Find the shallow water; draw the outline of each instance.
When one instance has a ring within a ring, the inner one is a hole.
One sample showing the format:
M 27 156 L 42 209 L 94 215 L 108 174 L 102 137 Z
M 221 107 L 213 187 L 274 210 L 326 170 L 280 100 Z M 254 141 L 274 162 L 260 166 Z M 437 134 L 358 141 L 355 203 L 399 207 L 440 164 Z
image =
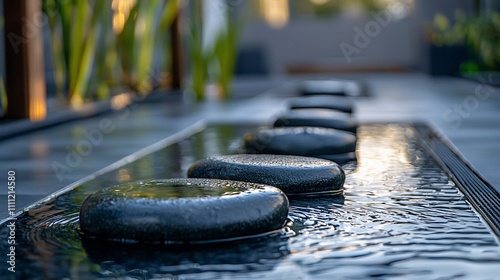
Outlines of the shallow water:
M 413 129 L 402 125 L 364 125 L 359 128 L 358 162 L 345 165 L 346 181 L 344 195 L 316 197 L 290 198 L 289 224 L 283 230 L 256 238 L 224 244 L 205 244 L 168 246 L 99 242 L 82 238 L 79 233 L 78 211 L 85 198 L 95 190 L 121 183 L 139 180 L 182 177 L 191 163 L 207 156 L 232 153 L 239 144 L 239 138 L 250 128 L 246 127 L 221 126 L 211 127 L 200 133 L 97 178 L 20 216 L 16 223 L 16 278 L 30 279 L 43 278 L 107 278 L 126 277 L 136 279 L 164 277 L 174 279 L 363 279 L 371 277 L 386 279 L 497 279 L 500 272 L 500 247 L 495 238 L 453 183 L 429 156 L 419 147 Z M 1 270 L 0 277 L 13 276 L 7 269 L 5 253 L 8 230 L 5 224 L 0 229 L 2 263 L 5 268 Z

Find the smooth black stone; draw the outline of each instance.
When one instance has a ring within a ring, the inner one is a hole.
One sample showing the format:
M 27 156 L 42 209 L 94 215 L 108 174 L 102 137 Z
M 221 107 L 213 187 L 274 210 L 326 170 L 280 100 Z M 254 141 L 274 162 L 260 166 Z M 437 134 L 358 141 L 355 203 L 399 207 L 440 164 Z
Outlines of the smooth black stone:
M 346 114 L 324 109 L 299 109 L 286 112 L 286 113 L 278 118 L 274 123 L 274 127 L 300 127 L 302 126 L 331 128 L 356 133 L 357 127 L 357 123 L 355 119 Z
M 356 137 L 353 133 L 329 128 L 311 127 L 279 127 L 281 128 L 261 129 L 256 132 L 248 133 L 244 136 L 243 148 L 246 153 L 291 155 L 308 156 L 339 154 L 354 152 L 356 148 Z
M 352 113 L 354 110 L 354 102 L 349 98 L 334 96 L 325 96 L 319 95 L 317 96 L 306 96 L 302 97 L 294 98 L 289 101 L 289 105 L 290 109 L 308 109 L 312 108 L 333 110 L 348 113 Z
M 346 80 L 312 80 L 303 82 L 300 88 L 300 93 L 305 96 L 312 95 L 322 95 L 345 96 L 357 96 L 361 95 L 362 91 L 362 87 L 357 82 Z
M 88 197 L 81 207 L 80 216 L 80 227 L 84 234 L 98 238 L 118 240 L 132 240 L 152 242 L 179 241 L 194 241 L 224 239 L 258 234 L 281 228 L 286 222 L 289 204 L 286 195 L 280 190 L 274 187 L 245 182 L 210 179 L 169 179 L 144 182 L 131 183 L 112 187 L 97 191 Z
M 271 185 L 279 188 L 287 194 L 295 194 L 317 192 L 326 192 L 340 190 L 345 180 L 345 175 L 341 167 L 332 161 L 308 157 L 280 155 L 262 155 L 243 154 L 239 155 L 215 156 L 195 162 L 188 170 L 188 177 L 193 178 L 212 178 L 242 181 Z

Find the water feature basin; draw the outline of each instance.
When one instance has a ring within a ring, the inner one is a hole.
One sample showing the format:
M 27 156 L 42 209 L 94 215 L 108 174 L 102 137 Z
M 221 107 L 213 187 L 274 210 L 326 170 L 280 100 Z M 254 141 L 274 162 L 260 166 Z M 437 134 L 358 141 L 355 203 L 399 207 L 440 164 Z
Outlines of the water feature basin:
M 295 197 L 290 199 L 289 221 L 284 229 L 254 238 L 223 243 L 160 245 L 127 244 L 89 240 L 82 237 L 79 227 L 78 214 L 83 201 L 94 191 L 121 183 L 166 178 L 185 177 L 187 168 L 195 161 L 209 156 L 236 153 L 243 134 L 256 127 L 241 125 L 214 125 L 168 146 L 85 181 L 80 186 L 73 188 L 23 212 L 16 217 L 16 278 L 25 279 L 50 278 L 108 278 L 127 277 L 133 279 L 155 278 L 186 279 L 256 279 L 365 279 L 370 277 L 388 279 L 494 279 L 500 271 L 500 247 L 494 228 L 487 224 L 488 219 L 481 216 L 445 169 L 429 153 L 416 126 L 409 124 L 361 124 L 358 133 L 357 161 L 344 164 L 346 180 L 342 194 L 319 197 Z M 0 232 L 1 240 L 7 240 L 9 220 L 4 220 Z M 13 275 L 4 268 L 0 274 L 1 279 Z M 0 247 L 1 252 L 7 252 L 8 244 L 4 241 Z M 8 256 L 2 253 L 4 265 Z

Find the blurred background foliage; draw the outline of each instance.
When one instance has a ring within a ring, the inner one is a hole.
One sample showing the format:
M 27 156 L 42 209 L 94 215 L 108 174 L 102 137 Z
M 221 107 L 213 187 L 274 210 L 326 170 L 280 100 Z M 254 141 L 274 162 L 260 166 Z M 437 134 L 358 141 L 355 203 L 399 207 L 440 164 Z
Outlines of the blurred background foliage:
M 76 0 L 69 1 L 43 0 L 43 9 L 48 19 L 51 35 L 53 62 L 56 74 L 54 78 L 58 92 L 58 96 L 62 96 L 66 93 L 67 100 L 71 106 L 77 107 L 82 104 L 88 90 L 92 74 L 92 69 L 94 62 L 97 43 L 99 36 L 101 15 L 104 11 L 105 1 L 96 1 Z
M 119 54 L 121 69 L 123 83 L 129 88 L 137 93 L 144 94 L 152 89 L 152 80 L 154 71 L 152 61 L 155 54 L 155 47 L 158 40 L 157 35 L 160 28 L 159 23 L 161 19 L 160 16 L 169 13 L 161 13 L 163 1 L 159 0 L 150 0 L 148 1 L 136 1 L 132 6 L 128 13 L 122 26 L 115 26 L 115 32 L 117 32 L 117 49 Z M 169 30 L 164 30 L 163 34 Z M 175 1 L 168 1 L 171 3 Z
M 218 34 L 213 51 L 214 59 L 217 66 L 216 79 L 219 89 L 220 99 L 229 99 L 232 94 L 230 87 L 233 77 L 236 64 L 237 48 L 238 39 L 242 29 L 243 23 L 242 21 L 235 22 L 231 17 L 230 13 L 226 10 L 225 23 L 225 30 L 224 30 Z
M 500 70 L 500 13 L 493 11 L 484 14 L 468 15 L 459 10 L 455 12 L 454 23 L 442 14 L 436 14 L 433 22 L 426 25 L 426 38 L 433 44 L 437 46 L 451 46 L 455 45 L 466 44 L 475 58 L 463 63 L 461 67 L 461 72 L 472 73 L 479 71 L 487 71 Z
M 2 111 L 3 113 L 7 106 L 7 98 L 4 83 L 3 77 L 0 74 L 0 94 L 1 110 L 2 108 L 1 113 Z
M 236 60 L 237 39 L 241 24 L 233 25 L 228 2 L 223 1 L 220 8 L 227 12 L 225 30 L 216 35 L 215 43 L 213 48 L 208 49 L 203 46 L 204 40 L 202 0 L 150 0 L 146 1 L 132 0 L 113 0 L 109 1 L 89 0 L 42 0 L 44 12 L 47 18 L 50 32 L 50 44 L 54 73 L 53 77 L 59 101 L 76 108 L 86 101 L 110 98 L 113 92 L 123 88 L 141 95 L 147 94 L 156 86 L 168 87 L 170 80 L 169 70 L 171 65 L 170 27 L 180 9 L 189 4 L 188 12 L 195 16 L 189 16 L 188 54 L 191 76 L 191 89 L 197 101 L 204 100 L 204 93 L 208 77 L 209 64 L 217 63 L 216 71 L 211 78 L 219 84 L 221 98 L 228 98 Z
M 208 77 L 208 54 L 204 51 L 203 46 L 202 21 L 203 15 L 202 8 L 203 10 L 202 1 L 196 1 L 190 5 L 189 14 L 190 12 L 189 23 L 189 54 L 191 61 L 190 65 L 191 67 L 190 71 L 191 73 L 190 81 L 194 99 L 197 102 L 201 101 L 205 99 L 205 87 Z
M 159 77 L 158 71 L 168 72 L 169 48 L 163 46 L 168 44 L 169 28 L 179 9 L 179 0 L 150 0 L 146 1 L 128 0 L 114 0 L 110 1 L 90 0 L 42 0 L 43 11 L 47 18 L 50 32 L 50 43 L 54 73 L 53 77 L 59 100 L 74 107 L 81 105 L 84 101 L 109 98 L 113 91 L 123 87 L 138 94 L 145 94 L 153 88 L 153 80 Z M 156 60 L 157 55 L 164 59 Z
M 189 17 L 189 52 L 190 70 L 191 74 L 190 79 L 190 89 L 193 93 L 194 101 L 198 102 L 207 99 L 207 88 L 211 88 L 213 97 L 222 100 L 226 100 L 232 97 L 231 86 L 235 70 L 237 56 L 239 35 L 241 34 L 243 25 L 245 20 L 245 15 L 236 16 L 236 4 L 240 10 L 244 10 L 243 1 L 219 0 L 211 0 L 205 1 L 195 0 L 190 2 Z M 209 22 L 214 19 L 207 19 L 203 9 L 208 9 L 214 13 L 218 23 L 216 28 L 207 28 Z M 204 26 L 209 30 L 204 31 Z
M 186 55 L 188 70 L 187 92 L 191 93 L 195 101 L 201 101 L 206 99 L 207 84 L 211 86 L 216 98 L 227 99 L 231 97 L 231 85 L 235 70 L 239 39 L 246 20 L 258 17 L 277 29 L 286 24 L 290 17 L 302 17 L 329 18 L 340 13 L 368 13 L 380 11 L 395 3 L 391 0 L 311 0 L 307 1 L 265 0 L 251 1 L 215 0 L 224 22 L 221 30 L 208 36 L 216 39 L 208 48 L 206 42 L 204 5 L 214 5 L 213 1 L 199 0 L 110 0 L 106 1 L 94 0 L 42 0 L 43 10 L 48 20 L 53 77 L 58 99 L 61 103 L 76 107 L 88 101 L 110 98 L 113 94 L 128 91 L 143 95 L 147 94 L 156 87 L 168 87 L 170 83 L 171 47 L 169 32 L 171 25 L 179 10 L 183 9 L 187 14 L 183 16 L 188 25 L 186 29 Z M 244 17 L 236 16 L 237 10 L 245 13 Z M 251 4 L 250 9 L 242 4 Z

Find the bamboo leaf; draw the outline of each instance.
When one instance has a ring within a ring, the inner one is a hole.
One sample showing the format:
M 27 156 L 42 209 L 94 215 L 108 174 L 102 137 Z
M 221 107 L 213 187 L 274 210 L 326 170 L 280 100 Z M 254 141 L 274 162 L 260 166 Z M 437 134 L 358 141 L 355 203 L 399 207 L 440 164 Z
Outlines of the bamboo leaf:
M 8 101 L 6 92 L 4 84 L 4 81 L 2 76 L 0 76 L 0 96 L 3 112 L 7 107 Z
M 191 12 L 190 21 L 191 40 L 189 46 L 191 73 L 191 77 L 192 89 L 194 93 L 196 101 L 201 101 L 204 99 L 205 91 L 205 84 L 208 76 L 207 65 L 210 59 L 211 54 L 208 54 L 204 52 L 202 44 L 202 26 L 201 22 L 202 16 L 202 1 L 191 1 L 190 4 Z
M 134 35 L 136 22 L 140 3 L 136 3 L 132 8 L 129 13 L 129 15 L 125 22 L 124 26 L 122 30 L 118 36 L 117 45 L 117 50 L 119 51 L 122 70 L 125 82 L 130 88 L 135 83 L 135 79 L 133 76 L 132 71 L 134 68 L 133 60 L 134 62 Z M 137 2 L 143 2 L 142 0 Z
M 94 12 L 91 19 L 89 27 L 85 35 L 85 38 L 82 38 L 83 43 L 82 45 L 81 54 L 76 60 L 78 64 L 78 68 L 75 66 L 76 71 L 75 72 L 73 92 L 73 95 L 78 95 L 75 100 L 78 102 L 83 99 L 88 87 L 89 80 L 95 55 L 96 44 L 96 40 L 98 36 L 97 31 L 98 33 L 97 26 L 98 20 L 103 10 L 104 6 L 104 1 L 97 1 L 94 7 Z M 73 96 L 71 96 L 70 100 L 73 104 Z
M 148 5 L 143 8 L 143 14 L 140 14 L 141 18 L 136 28 L 141 28 L 140 32 L 136 31 L 136 36 L 135 40 L 137 53 L 136 69 L 137 73 L 137 89 L 139 92 L 143 92 L 149 89 L 149 73 L 154 52 L 155 40 L 155 24 L 154 20 L 158 5 L 161 3 L 157 0 L 151 0 L 146 2 Z
M 73 6 L 72 8 L 72 3 L 68 2 L 64 3 L 64 4 L 59 1 L 55 1 L 56 8 L 60 17 L 61 22 L 62 34 L 62 41 L 64 61 L 65 67 L 66 79 L 68 79 L 69 65 L 70 58 L 71 38 L 70 33 L 71 35 L 71 29 L 70 31 L 71 23 L 72 12 Z
M 81 59 L 84 46 L 84 44 L 89 43 L 84 41 L 84 33 L 86 28 L 86 24 L 89 13 L 87 2 L 84 0 L 74 0 L 75 4 L 73 8 L 74 13 L 71 25 L 71 38 L 70 47 L 69 76 L 69 95 L 70 101 L 74 94 L 81 95 L 80 89 L 76 87 L 78 83 L 79 69 L 82 66 L 79 63 Z
M 168 0 L 166 5 L 161 16 L 160 27 L 163 30 L 168 29 L 177 15 L 180 5 L 181 7 L 181 2 L 183 2 L 183 0 Z
M 54 69 L 53 76 L 56 88 L 56 95 L 59 100 L 64 100 L 64 87 L 66 78 L 65 71 L 66 73 L 65 64 L 64 49 L 63 47 L 62 36 L 59 28 L 60 24 L 60 16 L 57 4 L 55 0 L 46 0 L 42 2 L 43 6 L 42 7 L 43 11 L 47 16 L 50 33 L 51 41 L 51 53 L 53 64 Z
M 226 18 L 226 28 L 218 35 L 214 50 L 215 59 L 216 59 L 219 65 L 219 70 L 217 78 L 218 83 L 221 89 L 221 96 L 224 100 L 231 96 L 230 85 L 233 78 L 236 61 L 237 42 L 243 25 L 243 21 L 233 22 L 228 11 Z
M 96 52 L 96 69 L 95 73 L 97 88 L 96 95 L 97 99 L 104 99 L 109 97 L 109 87 L 116 84 L 116 71 L 117 67 L 116 58 L 117 53 L 114 47 L 116 44 L 116 36 L 112 29 L 113 9 L 111 5 L 104 5 L 101 16 L 99 20 L 100 32 Z

